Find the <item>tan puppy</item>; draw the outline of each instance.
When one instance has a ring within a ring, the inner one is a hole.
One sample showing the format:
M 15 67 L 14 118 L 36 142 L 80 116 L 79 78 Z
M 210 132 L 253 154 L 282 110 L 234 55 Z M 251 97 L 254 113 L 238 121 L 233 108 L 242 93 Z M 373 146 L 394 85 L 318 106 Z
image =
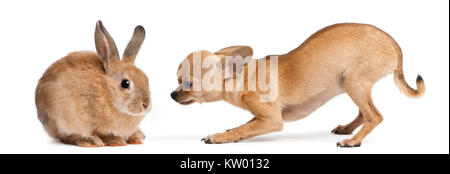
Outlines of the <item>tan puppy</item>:
M 286 54 L 260 59 L 227 59 L 227 56 L 252 56 L 253 52 L 249 46 L 235 46 L 226 48 L 214 53 L 207 51 L 198 51 L 190 54 L 179 68 L 179 79 L 180 86 L 170 95 L 173 99 L 181 104 L 190 104 L 194 102 L 208 102 L 222 100 L 249 111 L 254 115 L 253 119 L 243 125 L 223 133 L 213 134 L 204 138 L 205 143 L 220 143 L 235 142 L 255 136 L 282 130 L 284 121 L 294 121 L 305 117 L 334 97 L 340 94 L 347 93 L 359 108 L 359 114 L 353 121 L 348 124 L 336 127 L 332 132 L 336 134 L 351 134 L 358 126 L 363 125 L 362 129 L 352 138 L 336 143 L 342 147 L 351 147 L 360 146 L 362 140 L 384 119 L 374 105 L 371 96 L 372 87 L 379 79 L 388 74 L 394 72 L 394 79 L 401 92 L 411 97 L 421 96 L 425 90 L 424 81 L 419 75 L 416 80 L 417 90 L 410 87 L 405 81 L 402 68 L 402 53 L 400 47 L 388 34 L 373 26 L 364 24 L 345 23 L 347 24 L 336 24 L 322 29 L 311 36 L 299 47 Z M 200 57 L 201 65 L 214 65 L 212 66 L 202 66 L 201 72 L 196 74 L 195 57 Z M 270 89 L 261 90 L 261 83 L 264 78 L 275 80 L 268 85 Z M 213 80 L 219 78 L 222 83 L 206 84 L 205 76 Z M 276 96 L 264 102 L 261 96 Z M 226 86 L 231 83 L 235 88 L 226 91 Z M 265 66 L 254 66 L 256 65 L 265 61 Z M 216 90 L 204 90 L 206 86 Z M 235 72 L 232 66 L 236 65 Z M 253 91 L 254 86 L 259 86 Z M 263 72 L 263 76 L 257 74 Z M 243 90 L 238 90 L 239 86 Z

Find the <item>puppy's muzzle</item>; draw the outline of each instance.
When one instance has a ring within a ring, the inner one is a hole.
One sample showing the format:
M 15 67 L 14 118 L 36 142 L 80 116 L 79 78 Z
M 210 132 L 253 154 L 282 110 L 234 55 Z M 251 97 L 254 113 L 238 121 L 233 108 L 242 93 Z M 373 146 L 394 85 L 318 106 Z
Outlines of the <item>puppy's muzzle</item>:
M 175 91 L 170 94 L 170 95 L 173 100 L 178 101 L 176 99 L 178 95 L 178 92 Z

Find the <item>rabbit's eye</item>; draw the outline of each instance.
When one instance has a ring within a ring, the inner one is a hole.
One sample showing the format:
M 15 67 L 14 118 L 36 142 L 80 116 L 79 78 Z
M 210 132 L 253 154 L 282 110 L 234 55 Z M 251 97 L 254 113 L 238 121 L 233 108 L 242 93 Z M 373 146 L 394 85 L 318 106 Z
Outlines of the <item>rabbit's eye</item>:
M 128 89 L 130 85 L 130 81 L 126 79 L 123 79 L 121 83 L 121 87 L 127 89 Z

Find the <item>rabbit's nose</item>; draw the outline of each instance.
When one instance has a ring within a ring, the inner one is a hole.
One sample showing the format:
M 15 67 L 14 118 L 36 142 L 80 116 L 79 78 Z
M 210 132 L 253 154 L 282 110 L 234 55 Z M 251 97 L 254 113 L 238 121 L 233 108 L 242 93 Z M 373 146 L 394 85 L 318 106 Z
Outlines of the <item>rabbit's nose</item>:
M 145 98 L 142 104 L 142 105 L 146 110 L 149 105 L 150 99 L 149 98 Z

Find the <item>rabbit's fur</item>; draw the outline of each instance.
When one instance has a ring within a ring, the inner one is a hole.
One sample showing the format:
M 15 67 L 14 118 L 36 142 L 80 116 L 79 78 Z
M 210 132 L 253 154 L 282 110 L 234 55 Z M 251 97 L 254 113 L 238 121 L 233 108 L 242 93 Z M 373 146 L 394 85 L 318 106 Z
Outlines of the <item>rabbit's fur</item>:
M 39 118 L 49 135 L 65 143 L 88 147 L 109 146 L 116 146 L 130 144 L 142 144 L 145 135 L 139 130 L 138 126 L 144 116 L 151 108 L 150 92 L 146 75 L 134 65 L 134 61 L 145 37 L 145 32 L 143 26 L 137 26 L 121 60 L 118 53 L 115 43 L 100 21 L 97 21 L 95 33 L 95 41 L 97 53 L 93 52 L 74 52 L 59 60 L 50 66 L 39 81 L 37 86 L 35 99 Z M 123 87 L 124 80 L 128 80 L 128 88 Z

